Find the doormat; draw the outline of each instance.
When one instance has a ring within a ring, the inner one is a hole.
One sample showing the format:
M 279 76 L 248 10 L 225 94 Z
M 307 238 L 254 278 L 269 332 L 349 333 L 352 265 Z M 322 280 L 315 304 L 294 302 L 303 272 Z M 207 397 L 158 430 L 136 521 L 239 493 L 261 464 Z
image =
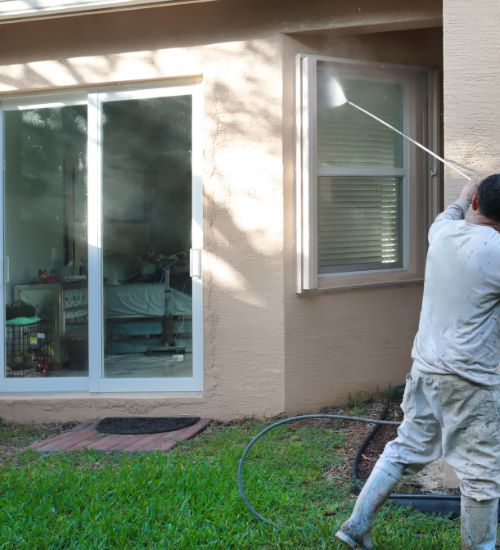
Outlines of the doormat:
M 149 434 L 173 431 L 183 429 L 196 423 L 201 419 L 198 417 L 107 417 L 98 422 L 96 426 L 96 430 L 102 433 L 113 434 Z

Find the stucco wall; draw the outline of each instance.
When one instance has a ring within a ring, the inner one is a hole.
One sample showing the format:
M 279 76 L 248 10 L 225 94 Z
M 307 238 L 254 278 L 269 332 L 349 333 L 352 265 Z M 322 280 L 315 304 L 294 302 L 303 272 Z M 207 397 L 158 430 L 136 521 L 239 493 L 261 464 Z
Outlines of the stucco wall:
M 196 414 L 222 419 L 252 416 L 269 417 L 285 410 L 303 408 L 303 390 L 311 407 L 346 399 L 347 391 L 354 393 L 398 376 L 409 336 L 413 331 L 421 290 L 407 287 L 360 291 L 304 299 L 297 297 L 292 287 L 293 209 L 291 202 L 293 161 L 289 152 L 283 157 L 283 144 L 293 140 L 292 105 L 282 101 L 284 64 L 291 62 L 290 52 L 284 53 L 284 33 L 308 32 L 315 41 L 327 28 L 339 35 L 361 29 L 367 31 L 435 26 L 440 20 L 440 7 L 432 0 L 404 5 L 395 0 L 349 2 L 318 0 L 307 3 L 297 0 L 223 0 L 213 3 L 153 8 L 137 11 L 0 25 L 0 93 L 7 96 L 20 92 L 120 82 L 192 77 L 202 80 L 205 100 L 204 181 L 204 392 L 201 396 L 169 395 L 77 395 L 0 397 L 0 416 L 20 420 L 66 420 L 114 414 Z M 334 380 L 347 380 L 341 391 L 330 390 Z M 324 366 L 326 357 L 332 366 L 326 379 Z M 359 373 L 346 379 L 346 372 L 354 367 Z M 285 93 L 291 93 L 286 80 Z M 288 172 L 283 179 L 283 164 Z
M 500 83 L 498 44 L 498 22 L 500 18 L 500 3 L 486 0 L 467 2 L 463 0 L 444 0 L 444 19 L 443 23 L 444 43 L 444 137 L 445 153 L 447 157 L 484 174 L 500 171 L 500 153 L 498 101 L 498 90 Z M 448 204 L 456 198 L 465 181 L 450 170 L 445 185 L 445 199 Z

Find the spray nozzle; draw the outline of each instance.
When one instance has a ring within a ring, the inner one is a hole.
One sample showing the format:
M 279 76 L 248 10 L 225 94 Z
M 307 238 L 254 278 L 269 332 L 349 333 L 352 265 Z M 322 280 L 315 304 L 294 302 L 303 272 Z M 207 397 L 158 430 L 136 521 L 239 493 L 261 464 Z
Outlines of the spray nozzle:
M 331 108 L 335 108 L 343 105 L 349 102 L 348 101 L 341 85 L 337 78 L 331 76 L 328 88 L 328 104 Z

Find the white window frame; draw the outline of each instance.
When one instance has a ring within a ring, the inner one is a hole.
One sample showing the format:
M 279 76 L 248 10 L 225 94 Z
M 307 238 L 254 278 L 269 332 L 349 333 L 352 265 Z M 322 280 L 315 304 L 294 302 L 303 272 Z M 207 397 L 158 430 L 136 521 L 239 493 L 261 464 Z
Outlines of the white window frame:
M 434 164 L 432 173 L 429 159 L 421 155 L 405 139 L 403 144 L 404 164 L 402 169 L 390 168 L 386 169 L 358 168 L 351 169 L 334 167 L 318 168 L 317 155 L 316 99 L 317 95 L 317 61 L 331 62 L 341 66 L 358 78 L 364 78 L 363 70 L 367 74 L 366 79 L 374 80 L 381 64 L 356 60 L 304 54 L 299 54 L 296 59 L 296 237 L 297 293 L 320 290 L 351 288 L 373 285 L 422 282 L 423 278 L 423 254 L 425 250 L 425 228 L 428 216 L 436 210 L 435 206 L 419 213 L 415 212 L 416 193 L 425 200 L 432 197 L 436 202 L 440 168 Z M 401 268 L 320 274 L 318 270 L 317 245 L 317 186 L 319 177 L 336 175 L 398 176 L 403 178 L 403 189 L 402 218 L 403 222 L 402 239 L 403 252 Z M 428 97 L 433 99 L 427 102 L 426 120 L 422 123 L 428 146 L 434 149 L 439 145 L 439 134 L 435 123 L 438 106 L 437 97 L 437 78 L 433 72 L 421 67 L 384 64 L 384 73 L 394 77 L 404 85 L 404 133 L 411 133 L 417 122 L 415 110 L 411 108 L 415 101 L 411 80 L 425 72 L 428 79 Z M 416 191 L 417 173 L 423 188 Z
M 159 86 L 144 84 L 117 91 L 100 91 L 36 95 L 0 101 L 0 162 L 3 158 L 4 130 L 3 112 L 7 111 L 56 106 L 88 105 L 87 163 L 88 175 L 87 221 L 88 225 L 88 316 L 89 370 L 88 377 L 56 377 L 10 378 L 6 376 L 5 353 L 5 320 L 1 321 L 2 328 L 0 336 L 0 393 L 89 392 L 93 393 L 162 392 L 180 392 L 199 393 L 203 391 L 203 304 L 202 279 L 203 215 L 202 173 L 203 161 L 202 143 L 203 139 L 203 117 L 202 84 Z M 190 267 L 192 282 L 192 302 L 193 372 L 191 378 L 104 378 L 104 331 L 103 314 L 102 195 L 102 126 L 101 122 L 102 104 L 108 101 L 173 96 L 190 95 L 192 99 L 192 220 Z M 0 241 L 0 253 L 3 268 L 0 272 L 0 311 L 5 311 L 4 283 L 8 262 L 4 250 L 4 237 Z M 0 169 L 0 236 L 4 236 L 4 171 Z

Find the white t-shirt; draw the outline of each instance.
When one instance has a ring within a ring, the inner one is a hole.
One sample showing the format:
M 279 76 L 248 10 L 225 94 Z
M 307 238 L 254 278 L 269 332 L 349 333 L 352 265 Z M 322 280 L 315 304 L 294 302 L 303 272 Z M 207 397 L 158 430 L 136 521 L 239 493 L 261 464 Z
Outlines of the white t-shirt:
M 498 370 L 500 358 L 500 233 L 490 227 L 469 223 L 463 219 L 469 205 L 467 201 L 459 200 L 438 216 L 429 231 L 429 248 L 427 258 L 423 300 L 418 333 L 415 338 L 412 353 L 414 365 L 421 372 L 435 374 L 453 374 L 475 383 L 483 385 L 500 385 L 500 374 Z

